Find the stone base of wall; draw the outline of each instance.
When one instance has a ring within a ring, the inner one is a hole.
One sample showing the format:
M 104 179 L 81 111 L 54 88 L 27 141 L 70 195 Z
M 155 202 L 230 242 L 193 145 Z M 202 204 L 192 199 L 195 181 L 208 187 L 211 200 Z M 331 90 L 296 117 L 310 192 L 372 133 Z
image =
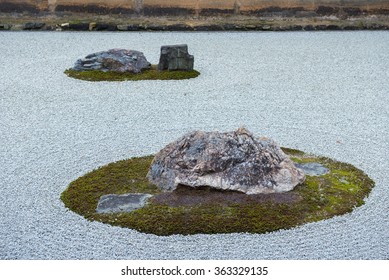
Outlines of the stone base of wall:
M 105 14 L 119 14 L 145 16 L 224 16 L 239 15 L 262 16 L 279 16 L 284 17 L 314 15 L 333 15 L 342 14 L 350 16 L 354 16 L 364 14 L 389 14 L 389 2 L 384 0 L 363 1 L 359 0 L 346 1 L 336 0 L 293 0 L 285 2 L 281 0 L 277 1 L 230 0 L 218 1 L 186 0 L 177 1 L 177 0 L 135 0 L 131 1 L 121 0 L 104 1 L 90 0 L 76 0 L 72 1 L 64 0 L 0 0 L 0 11 L 4 13 L 26 12 L 31 13 L 38 13 L 44 11 L 48 11 L 52 13 L 59 13 L 63 12 L 78 13 Z

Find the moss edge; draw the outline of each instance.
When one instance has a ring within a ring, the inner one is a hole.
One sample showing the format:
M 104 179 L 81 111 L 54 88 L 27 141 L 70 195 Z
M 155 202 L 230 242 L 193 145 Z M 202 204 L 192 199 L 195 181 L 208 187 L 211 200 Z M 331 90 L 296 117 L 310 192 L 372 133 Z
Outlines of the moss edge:
M 148 156 L 119 161 L 99 168 L 73 181 L 66 190 L 62 193 L 61 198 L 66 207 L 92 221 L 98 221 L 116 226 L 131 228 L 142 232 L 160 235 L 182 234 L 247 232 L 252 233 L 262 233 L 291 228 L 296 226 L 329 218 L 347 213 L 364 204 L 364 200 L 374 186 L 374 182 L 362 171 L 349 164 L 340 162 L 327 158 L 308 155 L 301 151 L 283 148 L 285 152 L 301 163 L 316 161 L 330 169 L 330 173 L 320 176 L 307 176 L 306 181 L 291 192 L 301 197 L 301 201 L 292 204 L 267 202 L 258 204 L 253 203 L 222 206 L 215 204 L 188 206 L 171 207 L 167 205 L 150 204 L 143 208 L 130 213 L 102 214 L 97 214 L 95 210 L 100 196 L 105 194 L 114 193 L 119 194 L 131 192 L 141 192 L 155 194 L 160 193 L 159 189 L 147 181 L 146 175 L 153 156 Z

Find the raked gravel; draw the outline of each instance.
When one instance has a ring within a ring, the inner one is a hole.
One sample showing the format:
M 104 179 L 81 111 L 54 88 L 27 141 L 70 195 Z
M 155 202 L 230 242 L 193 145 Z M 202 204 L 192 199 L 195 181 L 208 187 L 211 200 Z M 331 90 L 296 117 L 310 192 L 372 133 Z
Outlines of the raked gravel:
M 389 259 L 389 247 L 389 31 L 369 32 L 352 32 L 234 33 L 113 33 L 0 32 L 0 259 Z M 281 145 L 348 162 L 365 171 L 377 183 L 364 205 L 348 214 L 291 229 L 264 234 L 232 234 L 159 237 L 87 220 L 64 207 L 59 196 L 72 180 L 98 167 L 117 160 L 155 153 L 168 143 L 193 129 L 231 131 L 243 125 L 256 134 L 271 137 Z M 112 48 L 128 48 L 143 51 L 150 62 L 158 63 L 160 45 L 186 43 L 195 58 L 195 68 L 202 73 L 198 78 L 185 81 L 91 82 L 73 80 L 62 73 L 79 58 L 91 53 Z

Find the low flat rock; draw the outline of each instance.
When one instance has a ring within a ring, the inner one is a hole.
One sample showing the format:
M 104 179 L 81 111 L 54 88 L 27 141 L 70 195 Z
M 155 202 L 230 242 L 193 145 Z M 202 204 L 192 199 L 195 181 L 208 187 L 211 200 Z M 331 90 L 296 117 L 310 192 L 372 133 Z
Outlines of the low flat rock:
M 138 194 L 131 193 L 127 194 L 118 195 L 114 194 L 103 195 L 100 199 L 97 206 L 96 211 L 98 213 L 111 213 L 126 212 L 130 212 L 141 208 L 145 206 L 148 200 L 153 195 L 147 194 Z
M 78 71 L 99 70 L 105 72 L 109 71 L 125 73 L 126 72 L 135 73 L 139 73 L 144 70 L 150 69 L 151 65 L 147 60 L 143 53 L 138 51 L 133 50 L 119 49 L 109 49 L 111 50 L 99 52 L 87 55 L 84 59 L 78 59 L 72 69 Z
M 309 163 L 305 163 L 301 164 L 297 163 L 295 165 L 302 170 L 303 170 L 306 175 L 314 176 L 318 176 L 326 174 L 329 172 L 329 169 L 327 168 L 323 165 L 319 163 L 313 162 Z
M 264 137 L 256 137 L 243 127 L 236 131 L 227 133 L 195 131 L 187 134 L 181 138 L 169 144 L 155 155 L 146 178 L 164 191 L 173 191 L 179 184 L 196 188 L 204 186 L 222 190 L 239 191 L 248 194 L 271 193 L 277 193 L 289 191 L 306 179 L 303 171 L 297 168 L 291 160 L 272 139 Z

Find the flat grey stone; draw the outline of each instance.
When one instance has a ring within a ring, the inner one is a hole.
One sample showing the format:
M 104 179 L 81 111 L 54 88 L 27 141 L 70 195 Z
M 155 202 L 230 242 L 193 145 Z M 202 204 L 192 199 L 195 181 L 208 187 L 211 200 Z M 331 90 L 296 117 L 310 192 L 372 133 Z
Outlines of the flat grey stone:
M 314 176 L 318 176 L 323 175 L 329 172 L 329 169 L 322 165 L 322 164 L 314 162 L 310 162 L 312 163 L 304 163 L 302 164 L 296 163 L 295 166 L 300 169 L 307 175 Z
M 101 196 L 96 209 L 96 213 L 110 213 L 127 212 L 131 212 L 140 208 L 144 207 L 148 199 L 153 196 L 150 194 L 140 194 L 131 193 L 127 194 L 118 195 L 114 194 L 110 194 Z

